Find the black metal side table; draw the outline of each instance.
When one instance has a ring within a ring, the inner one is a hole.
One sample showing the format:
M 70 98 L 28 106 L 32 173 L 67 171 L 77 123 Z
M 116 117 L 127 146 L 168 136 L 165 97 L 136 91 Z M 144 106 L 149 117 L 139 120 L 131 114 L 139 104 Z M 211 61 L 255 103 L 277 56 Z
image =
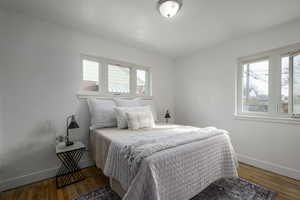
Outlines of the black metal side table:
M 74 142 L 74 144 L 73 145 L 62 148 L 58 146 L 56 146 L 56 153 L 58 157 L 62 164 L 58 170 L 56 177 L 56 184 L 57 188 L 61 188 L 70 184 L 84 180 L 85 178 L 81 171 L 81 170 L 78 164 L 84 153 L 86 149 L 85 145 L 81 142 L 77 141 L 79 142 Z

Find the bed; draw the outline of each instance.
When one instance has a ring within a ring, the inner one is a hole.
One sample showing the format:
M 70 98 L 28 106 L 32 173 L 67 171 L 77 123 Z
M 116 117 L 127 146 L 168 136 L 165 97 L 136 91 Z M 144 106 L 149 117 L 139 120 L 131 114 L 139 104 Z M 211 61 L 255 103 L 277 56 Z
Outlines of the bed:
M 158 124 L 152 129 L 145 129 L 133 130 L 113 128 L 92 129 L 90 136 L 91 152 L 97 167 L 101 169 L 108 178 L 109 176 L 112 189 L 120 195 L 123 200 L 188 200 L 200 192 L 213 182 L 221 178 L 228 177 L 237 177 L 237 168 L 238 166 L 234 150 L 231 144 L 230 137 L 226 131 L 210 127 L 206 128 L 199 128 L 187 126 L 162 124 Z

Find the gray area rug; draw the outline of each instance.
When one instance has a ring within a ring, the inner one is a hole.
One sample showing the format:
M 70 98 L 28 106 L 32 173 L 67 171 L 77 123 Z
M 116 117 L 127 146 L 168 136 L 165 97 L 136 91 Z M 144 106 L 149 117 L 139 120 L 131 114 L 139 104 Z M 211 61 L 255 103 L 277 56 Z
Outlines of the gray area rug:
M 190 200 L 275 200 L 276 193 L 272 191 L 251 182 L 244 179 L 238 178 L 228 178 L 224 179 L 221 179 L 213 183 L 200 193 Z M 109 186 L 105 186 L 105 187 L 97 189 L 96 190 L 83 195 L 74 199 L 75 200 L 122 200 L 115 192 L 113 192 Z

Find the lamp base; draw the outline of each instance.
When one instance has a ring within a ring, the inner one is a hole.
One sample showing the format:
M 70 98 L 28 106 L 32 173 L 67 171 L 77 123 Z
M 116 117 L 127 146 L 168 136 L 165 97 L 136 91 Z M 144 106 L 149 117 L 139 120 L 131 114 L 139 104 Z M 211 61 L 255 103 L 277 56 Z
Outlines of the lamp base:
M 66 141 L 65 144 L 66 146 L 70 146 L 74 144 L 74 142 L 72 141 Z

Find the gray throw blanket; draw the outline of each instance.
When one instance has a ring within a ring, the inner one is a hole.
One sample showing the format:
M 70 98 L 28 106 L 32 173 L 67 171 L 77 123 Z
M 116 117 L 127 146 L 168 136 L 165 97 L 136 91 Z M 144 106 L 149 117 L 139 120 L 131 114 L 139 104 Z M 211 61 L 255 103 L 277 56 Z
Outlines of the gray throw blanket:
M 143 160 L 144 159 L 153 154 L 167 149 L 172 148 L 177 146 L 199 141 L 207 138 L 222 134 L 227 134 L 227 131 L 218 129 L 214 127 L 208 127 L 204 128 L 198 128 L 190 132 L 179 133 L 172 135 L 162 135 L 159 137 L 156 135 L 152 137 L 142 138 L 132 141 L 132 143 L 124 145 L 121 151 L 121 155 L 127 160 L 130 171 L 134 176 L 136 174 Z

